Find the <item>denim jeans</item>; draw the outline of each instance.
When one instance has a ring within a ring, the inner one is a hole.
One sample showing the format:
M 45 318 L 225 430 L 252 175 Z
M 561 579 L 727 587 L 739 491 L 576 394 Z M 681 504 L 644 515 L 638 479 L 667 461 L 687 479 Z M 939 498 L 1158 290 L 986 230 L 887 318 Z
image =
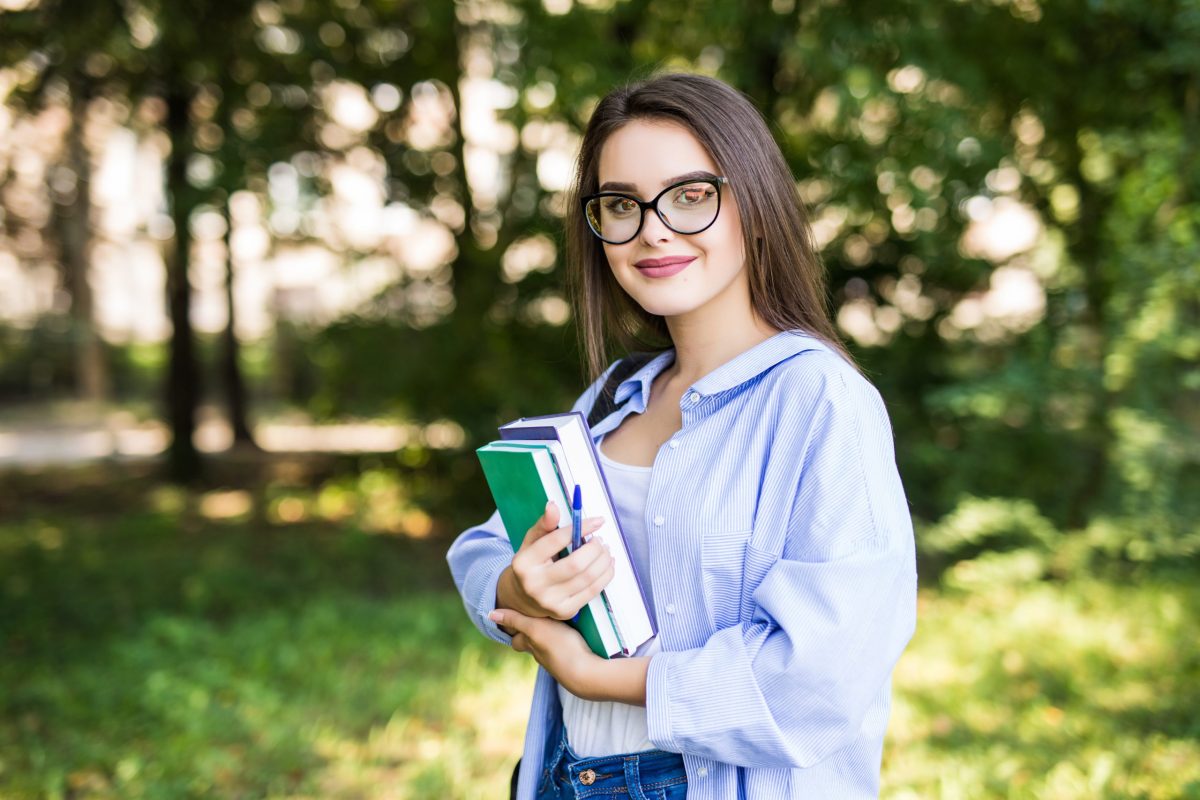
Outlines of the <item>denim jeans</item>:
M 684 764 L 680 754 L 657 750 L 590 758 L 579 758 L 569 747 L 565 727 L 559 726 L 562 733 L 551 757 L 546 760 L 537 793 L 537 800 L 574 800 L 584 798 L 634 800 L 683 800 L 687 793 L 687 781 Z

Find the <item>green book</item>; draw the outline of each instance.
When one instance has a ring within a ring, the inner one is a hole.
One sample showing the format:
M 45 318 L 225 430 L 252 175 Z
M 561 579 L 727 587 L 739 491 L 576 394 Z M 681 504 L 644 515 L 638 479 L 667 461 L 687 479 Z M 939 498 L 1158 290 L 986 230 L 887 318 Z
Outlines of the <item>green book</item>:
M 546 444 L 511 444 L 503 442 L 494 442 L 477 449 L 477 454 L 514 552 L 520 547 L 527 532 L 542 515 L 548 501 L 558 505 L 560 524 L 569 523 L 571 511 L 561 469 L 556 460 L 551 446 Z M 579 631 L 593 652 L 605 658 L 622 652 L 620 642 L 601 596 L 596 597 L 581 609 L 576 620 L 568 622 Z

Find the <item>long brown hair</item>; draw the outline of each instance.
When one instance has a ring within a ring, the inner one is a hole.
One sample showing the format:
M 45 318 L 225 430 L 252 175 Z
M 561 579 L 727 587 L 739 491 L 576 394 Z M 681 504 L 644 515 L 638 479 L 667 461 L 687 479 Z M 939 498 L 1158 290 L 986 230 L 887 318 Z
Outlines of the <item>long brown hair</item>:
M 568 282 L 589 381 L 598 377 L 610 362 L 609 341 L 625 352 L 670 348 L 671 342 L 664 317 L 646 312 L 622 289 L 613 276 L 600 240 L 590 231 L 580 205 L 580 198 L 598 191 L 600 152 L 609 135 L 633 120 L 667 121 L 682 125 L 694 135 L 731 183 L 723 191 L 734 190 L 741 219 L 752 307 L 761 319 L 778 330 L 800 330 L 822 339 L 853 363 L 836 333 L 829 315 L 824 267 L 814 247 L 811 229 L 792 175 L 760 112 L 746 96 L 717 79 L 691 74 L 664 74 L 614 89 L 598 103 L 584 134 L 566 216 Z

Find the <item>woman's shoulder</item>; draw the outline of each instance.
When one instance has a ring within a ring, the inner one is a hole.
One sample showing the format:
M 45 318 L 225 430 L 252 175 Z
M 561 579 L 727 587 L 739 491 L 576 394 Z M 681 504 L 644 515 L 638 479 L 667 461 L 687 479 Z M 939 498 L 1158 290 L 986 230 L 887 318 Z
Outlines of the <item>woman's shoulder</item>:
M 884 408 L 880 393 L 866 375 L 844 355 L 828 343 L 816 339 L 816 346 L 806 349 L 783 361 L 772 372 L 773 386 L 779 393 L 782 411 L 794 413 L 819 412 L 841 416 L 876 415 Z
M 832 391 L 844 386 L 855 391 L 874 391 L 874 386 L 857 365 L 832 344 L 809 334 L 794 332 L 805 344 L 794 355 L 781 361 L 775 371 L 777 380 L 791 384 L 807 385 Z

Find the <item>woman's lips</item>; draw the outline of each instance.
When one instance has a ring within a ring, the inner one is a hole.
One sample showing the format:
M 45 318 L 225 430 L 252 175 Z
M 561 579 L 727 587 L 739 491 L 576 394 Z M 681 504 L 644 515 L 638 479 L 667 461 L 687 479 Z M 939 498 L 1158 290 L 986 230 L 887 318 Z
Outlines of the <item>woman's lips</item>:
M 697 257 L 668 257 L 655 259 L 644 259 L 633 264 L 645 276 L 656 278 L 664 278 L 677 274 L 687 267 Z

